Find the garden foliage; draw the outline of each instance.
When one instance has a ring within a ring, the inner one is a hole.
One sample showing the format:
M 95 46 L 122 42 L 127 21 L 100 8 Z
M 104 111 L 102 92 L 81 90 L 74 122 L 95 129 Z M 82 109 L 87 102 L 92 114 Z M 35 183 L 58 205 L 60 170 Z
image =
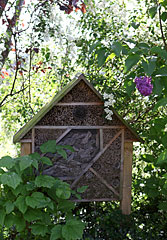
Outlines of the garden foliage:
M 67 183 L 66 183 L 47 175 L 42 175 L 42 165 L 52 165 L 52 161 L 46 156 L 41 156 L 37 153 L 32 154 L 20 157 L 12 158 L 9 156 L 2 157 L 0 160 L 0 182 L 1 186 L 0 191 L 0 215 L 1 239 L 14 239 L 19 240 L 24 239 L 45 239 L 54 240 L 59 239 L 70 240 L 81 239 L 85 224 L 71 213 L 75 206 L 69 199 L 72 193 L 75 194 Z M 69 146 L 57 146 L 53 140 L 49 143 L 44 143 L 40 148 L 43 155 L 49 152 L 58 153 L 64 157 L 66 154 L 65 149 L 73 149 Z M 78 193 L 82 191 L 82 189 L 78 189 Z M 75 196 L 80 196 L 77 192 Z

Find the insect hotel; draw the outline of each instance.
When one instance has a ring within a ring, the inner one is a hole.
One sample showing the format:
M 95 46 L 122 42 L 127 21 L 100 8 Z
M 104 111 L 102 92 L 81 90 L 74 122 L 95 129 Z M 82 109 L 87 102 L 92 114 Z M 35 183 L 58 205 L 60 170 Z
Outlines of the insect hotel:
M 69 145 L 74 148 L 74 152 L 67 150 L 67 159 L 63 159 L 63 157 L 58 154 L 54 156 L 53 165 L 44 168 L 43 173 L 63 180 L 69 183 L 74 190 L 83 186 L 88 186 L 84 193 L 81 194 L 82 200 L 75 200 L 84 202 L 97 201 L 121 201 L 121 209 L 123 214 L 130 214 L 131 208 L 131 192 L 132 168 L 133 142 L 140 141 L 140 138 L 121 116 L 112 108 L 113 113 L 112 120 L 105 119 L 104 114 L 104 104 L 102 96 L 99 93 L 85 78 L 83 74 L 72 81 L 47 104 L 21 129 L 14 136 L 14 143 L 21 142 L 21 155 L 26 155 L 35 152 L 40 153 L 40 145 L 49 140 L 56 140 L 57 144 L 62 145 Z

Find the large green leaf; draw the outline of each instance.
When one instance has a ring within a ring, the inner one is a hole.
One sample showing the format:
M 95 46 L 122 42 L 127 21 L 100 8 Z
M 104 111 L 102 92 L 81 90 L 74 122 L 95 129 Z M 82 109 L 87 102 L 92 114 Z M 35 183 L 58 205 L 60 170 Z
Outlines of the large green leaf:
M 167 75 L 167 67 L 163 67 L 161 68 L 157 71 L 155 73 L 157 78 L 158 77 L 166 77 Z
M 62 239 L 62 225 L 56 225 L 56 226 L 52 228 L 51 233 L 51 235 L 50 240 L 53 240 Z
M 104 48 L 100 49 L 96 51 L 97 53 L 98 66 L 101 67 L 105 62 L 108 55 L 106 53 L 106 49 L 102 49 Z
M 49 232 L 48 229 L 49 228 L 45 225 L 39 224 L 33 224 L 33 226 L 32 224 L 30 228 L 32 229 L 32 233 L 35 235 L 39 235 L 43 237 Z
M 31 196 L 27 196 L 26 199 L 26 204 L 31 207 L 34 208 L 41 208 L 45 207 L 49 205 L 51 201 L 50 198 L 44 196 L 44 194 L 40 192 L 33 192 Z
M 149 13 L 152 19 L 154 18 L 157 12 L 157 6 L 154 6 L 149 9 Z
M 156 105 L 155 105 L 153 110 L 155 111 L 156 110 L 161 106 L 166 106 L 167 104 L 167 97 L 165 98 L 163 98 L 158 101 Z
M 66 183 L 64 182 L 60 182 L 60 184 L 56 186 L 56 196 L 63 199 L 69 199 L 71 195 L 71 190 L 70 186 Z
M 14 203 L 13 205 L 12 201 L 8 200 L 5 204 L 6 210 L 7 215 L 8 214 L 12 212 L 14 209 Z
M 42 163 L 50 166 L 53 165 L 52 161 L 47 157 L 42 157 L 41 160 Z
M 84 223 L 78 220 L 74 219 L 67 221 L 65 225 L 62 228 L 62 235 L 65 239 L 66 240 L 73 240 L 82 239 L 82 236 L 85 225 Z
M 37 220 L 41 220 L 42 219 L 42 215 L 41 210 L 37 209 L 33 210 L 34 209 L 28 209 L 24 215 L 25 220 L 29 222 Z
M 151 53 L 157 54 L 158 56 L 165 59 L 166 61 L 167 57 L 167 53 L 166 50 L 160 47 L 161 46 L 158 46 L 151 48 Z
M 158 158 L 157 163 L 157 165 L 167 164 L 167 150 L 163 151 L 165 152 L 162 152 Z
M 62 211 L 66 213 L 70 211 L 75 208 L 75 204 L 72 202 L 68 200 L 62 199 L 61 200 L 58 204 L 58 208 L 61 212 Z
M 11 169 L 15 164 L 15 163 L 14 159 L 9 156 L 4 156 L 6 157 L 2 157 L 0 160 L 0 167 L 4 167 L 8 169 Z
M 24 230 L 26 226 L 26 223 L 22 216 L 15 216 L 15 223 L 17 231 L 20 232 Z
M 26 202 L 25 201 L 25 197 L 21 196 L 19 196 L 15 202 L 16 207 L 24 214 L 26 212 L 27 208 Z
M 35 185 L 38 187 L 45 187 L 50 188 L 54 185 L 56 180 L 51 176 L 43 175 L 39 175 L 41 176 L 37 176 L 35 180 Z
M 57 152 L 59 154 L 65 159 L 67 159 L 67 154 L 65 150 L 63 149 L 58 149 Z
M 127 72 L 134 66 L 137 64 L 140 59 L 140 55 L 136 54 L 131 54 L 133 55 L 129 55 L 126 60 L 125 63 L 124 71 Z
M 3 173 L 5 174 L 1 175 L 0 180 L 1 178 L 1 183 L 5 185 L 9 185 L 7 186 L 14 188 L 12 189 L 16 189 L 16 188 L 22 181 L 22 180 L 19 175 L 14 172 L 6 172 L 8 173 Z
M 22 157 L 19 163 L 20 169 L 22 171 L 29 167 L 30 167 L 33 162 L 33 161 L 29 155 L 26 155 Z
M 13 226 L 15 223 L 15 215 L 11 214 L 8 214 L 5 218 L 5 224 L 4 222 L 5 226 L 5 227 L 9 228 Z
M 56 153 L 57 151 L 57 145 L 56 140 L 50 140 L 46 142 L 40 146 L 40 149 L 42 153 Z
M 165 22 L 167 19 L 167 12 L 163 12 L 161 16 L 161 19 Z
M 112 51 L 116 54 L 115 55 L 119 57 L 121 53 L 122 49 L 122 44 L 119 42 L 113 42 L 113 44 L 111 46 Z
M 143 60 L 142 65 L 146 74 L 149 76 L 151 76 L 154 71 L 156 67 L 156 64 L 155 59 L 150 59 L 149 58 L 148 63 L 144 61 Z
M 4 224 L 4 222 L 6 214 L 4 210 L 2 209 L 0 209 L 0 225 L 3 226 Z

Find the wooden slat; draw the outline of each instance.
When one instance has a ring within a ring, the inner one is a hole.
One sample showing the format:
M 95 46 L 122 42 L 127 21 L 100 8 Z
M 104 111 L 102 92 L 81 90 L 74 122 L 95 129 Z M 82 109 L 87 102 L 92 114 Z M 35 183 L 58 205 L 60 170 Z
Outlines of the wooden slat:
M 120 205 L 123 214 L 128 215 L 131 213 L 131 191 L 132 173 L 132 167 L 133 149 L 133 143 L 131 142 L 125 142 L 124 147 L 124 156 L 123 173 L 123 181 L 122 192 L 121 207 Z
M 113 198 L 102 198 L 100 199 L 84 199 L 78 200 L 80 199 L 70 200 L 73 202 L 103 202 L 110 201 L 114 201 L 117 199 Z
M 106 182 L 106 180 L 101 177 L 94 169 L 90 167 L 89 169 L 102 183 L 109 189 L 113 192 L 114 192 L 115 195 L 119 196 L 119 193 L 110 185 Z
M 68 103 L 56 103 L 55 106 L 77 106 L 82 105 L 82 106 L 97 105 L 104 105 L 104 103 L 102 102 L 72 102 Z
M 35 130 L 36 129 L 32 128 L 32 153 L 34 153 L 35 149 Z
M 71 130 L 72 129 L 67 129 L 58 139 L 57 137 L 56 143 L 59 143 Z
M 119 136 L 122 132 L 122 130 L 120 130 L 110 141 L 103 149 L 103 150 L 98 153 L 87 166 L 76 179 L 72 184 L 71 187 L 74 187 L 75 185 L 80 179 L 83 175 L 83 174 L 87 172 L 90 167 L 95 163 L 108 148 L 112 143 L 112 141 L 113 143 L 118 136 L 119 138 Z
M 122 195 L 123 181 L 123 171 L 124 157 L 124 143 L 125 133 L 123 128 L 121 138 L 121 156 L 120 171 L 120 199 L 122 199 Z
M 100 131 L 100 152 L 103 148 L 103 129 L 98 130 Z
M 31 153 L 32 153 L 31 143 L 21 143 L 21 156 L 27 155 Z
M 122 126 L 116 125 L 118 126 L 89 126 L 91 125 L 87 126 L 45 126 L 47 125 L 43 126 L 36 125 L 34 128 L 37 129 L 69 129 L 67 128 L 72 129 L 124 129 L 125 127 L 121 125 Z
M 23 139 L 19 142 L 24 143 L 31 143 L 32 141 L 32 139 Z

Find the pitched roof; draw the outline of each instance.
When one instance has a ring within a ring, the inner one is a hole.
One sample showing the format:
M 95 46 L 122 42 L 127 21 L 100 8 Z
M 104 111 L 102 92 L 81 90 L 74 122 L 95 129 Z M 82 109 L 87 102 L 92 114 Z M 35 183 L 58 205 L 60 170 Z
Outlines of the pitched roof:
M 104 100 L 103 99 L 101 95 L 86 79 L 82 73 L 79 77 L 74 79 L 66 86 L 56 95 L 54 96 L 52 100 L 43 107 L 30 121 L 26 124 L 14 135 L 13 140 L 14 143 L 19 142 L 25 135 L 26 134 L 51 110 L 55 105 L 57 103 L 72 89 L 78 84 L 81 80 L 85 82 L 91 89 L 99 98 L 100 100 Z M 113 113 L 117 116 L 120 121 L 125 125 L 136 138 L 138 141 L 142 141 L 142 140 L 138 135 L 126 121 L 118 114 L 114 108 L 112 108 Z

